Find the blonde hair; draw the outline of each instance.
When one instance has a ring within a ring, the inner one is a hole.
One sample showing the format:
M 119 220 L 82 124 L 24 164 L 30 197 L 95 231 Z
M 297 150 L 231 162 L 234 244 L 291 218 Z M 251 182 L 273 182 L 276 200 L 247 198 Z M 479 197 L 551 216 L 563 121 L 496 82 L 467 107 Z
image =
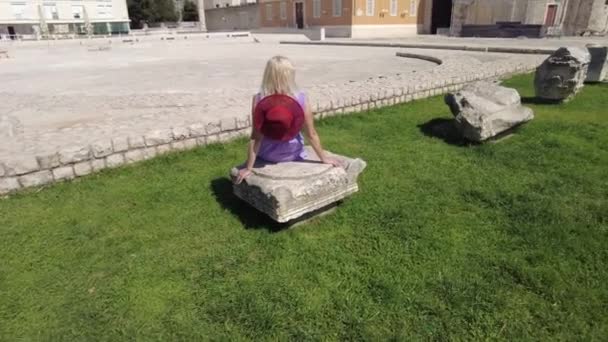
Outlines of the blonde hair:
M 262 83 L 260 90 L 260 93 L 262 97 L 275 94 L 281 94 L 295 96 L 297 89 L 295 81 L 295 69 L 289 58 L 282 56 L 275 56 L 268 60 L 264 71 Z

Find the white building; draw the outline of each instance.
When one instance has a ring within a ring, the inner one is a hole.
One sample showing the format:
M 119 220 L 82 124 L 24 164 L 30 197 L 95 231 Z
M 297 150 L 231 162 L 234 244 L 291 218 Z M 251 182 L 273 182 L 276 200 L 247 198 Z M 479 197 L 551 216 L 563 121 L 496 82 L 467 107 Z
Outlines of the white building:
M 19 35 L 34 36 L 80 34 L 116 34 L 129 32 L 129 18 L 126 0 L 0 0 L 0 38 L 14 38 Z
M 250 4 L 257 3 L 257 0 L 204 0 L 205 9 L 219 8 L 226 7 L 235 7 Z

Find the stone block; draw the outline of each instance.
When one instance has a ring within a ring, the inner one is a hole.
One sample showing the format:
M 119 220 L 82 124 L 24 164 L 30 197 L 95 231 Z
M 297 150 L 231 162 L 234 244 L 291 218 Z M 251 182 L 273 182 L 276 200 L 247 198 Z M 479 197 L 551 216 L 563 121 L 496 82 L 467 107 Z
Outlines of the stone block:
M 191 149 L 197 146 L 197 143 L 195 138 L 190 138 L 192 139 L 187 139 L 183 141 L 186 150 L 187 149 Z
M 217 135 L 210 135 L 206 137 L 206 143 L 207 145 L 212 144 L 219 143 L 219 135 L 215 134 Z
M 608 72 L 608 46 L 592 45 L 587 46 L 591 59 L 588 69 L 587 77 L 586 78 L 586 82 L 602 82 L 607 80 Z
M 90 161 L 84 161 L 86 162 L 82 162 L 74 164 L 74 174 L 79 177 L 87 175 L 91 173 L 92 173 L 93 169 Z
M 207 134 L 205 125 L 198 123 L 197 124 L 193 124 L 188 127 L 189 131 L 189 136 L 194 138 L 201 137 L 205 136 Z
M 21 175 L 37 171 L 40 169 L 37 159 L 36 157 L 25 155 L 20 156 L 15 156 L 15 158 L 7 159 L 4 163 L 5 174 L 10 176 L 15 175 Z
M 109 155 L 113 152 L 113 142 L 110 140 L 101 140 L 95 142 L 91 144 L 91 149 L 94 157 L 97 158 L 101 158 L 105 157 Z M 126 150 L 127 146 L 125 146 Z
M 157 151 L 156 147 L 150 147 L 143 149 L 144 159 L 147 160 L 153 158 L 157 155 Z
M 177 127 L 173 128 L 173 139 L 176 140 L 183 140 L 189 137 L 189 129 L 185 127 Z
M 52 170 L 53 176 L 53 177 L 56 181 L 73 179 L 75 176 L 74 171 L 71 165 L 69 166 L 65 166 L 56 168 Z
M 210 122 L 206 124 L 206 134 L 209 135 L 217 134 L 221 132 L 221 126 L 220 122 Z
M 74 146 L 76 147 L 67 148 L 59 151 L 59 160 L 61 164 L 65 165 L 73 163 L 79 162 L 90 159 L 92 154 L 89 146 Z
M 53 153 L 48 155 L 38 156 L 36 157 L 40 166 L 41 169 L 49 169 L 57 167 L 60 165 L 59 159 L 59 155 L 57 153 Z
M 124 156 L 126 164 L 127 163 L 134 163 L 145 159 L 144 150 L 142 149 L 136 149 L 125 152 Z
M 200 137 L 196 138 L 197 147 L 198 146 L 205 146 L 207 144 L 207 140 L 206 137 Z
M 20 176 L 19 179 L 20 184 L 24 187 L 28 187 L 39 186 L 47 184 L 53 182 L 53 176 L 51 170 L 44 170 Z
M 156 150 L 158 155 L 165 154 L 171 151 L 171 145 L 169 144 L 165 144 L 157 146 L 156 145 Z
M 0 180 L 0 195 L 7 194 L 7 193 L 15 191 L 21 188 L 21 186 L 16 177 L 1 177 Z
M 117 153 L 106 157 L 106 166 L 110 168 L 111 168 L 117 167 L 122 165 L 126 162 L 122 153 Z
M 245 115 L 247 116 L 237 117 L 236 120 L 236 125 L 238 129 L 251 127 L 250 126 L 250 115 Z
M 235 195 L 260 211 L 266 214 L 276 221 L 282 223 L 288 222 L 331 205 L 358 191 L 357 178 L 367 165 L 362 159 L 352 159 L 327 152 L 332 157 L 341 161 L 345 167 L 334 167 L 330 165 L 321 163 L 312 149 L 307 147 L 308 158 L 304 161 L 269 164 L 260 163 L 256 164 L 251 175 L 242 184 L 234 184 L 233 189 Z M 230 171 L 233 178 L 238 174 L 238 169 L 234 168 Z
M 128 150 L 129 146 L 128 139 L 123 137 L 119 137 L 121 138 L 116 138 L 112 139 L 112 142 L 113 152 L 123 152 Z M 106 156 L 112 154 L 110 153 L 111 154 L 106 154 Z
M 92 170 L 96 172 L 106 168 L 106 161 L 103 157 L 102 159 L 95 159 L 91 160 L 91 164 Z
M 141 148 L 145 147 L 145 141 L 143 136 L 135 136 L 133 137 L 129 137 L 128 139 L 129 149 L 134 149 Z
M 235 130 L 237 127 L 235 118 L 225 118 L 220 120 L 221 130 L 224 131 Z
M 186 148 L 184 142 L 185 141 L 176 141 L 171 143 L 171 149 L 174 150 L 178 151 L 185 150 Z
M 522 106 L 520 96 L 516 90 L 504 87 L 492 82 L 481 81 L 468 85 L 459 92 L 446 95 L 445 100 L 455 118 L 456 126 L 464 138 L 472 141 L 481 142 L 496 136 L 521 124 L 533 119 L 534 115 L 531 109 Z
M 173 136 L 172 131 L 167 129 L 168 130 L 156 130 L 149 133 L 145 136 L 145 140 L 146 146 L 155 146 L 169 143 L 173 140 Z
M 587 76 L 588 68 L 591 58 L 589 52 L 583 49 L 570 47 L 571 48 L 560 48 L 543 62 L 538 68 L 535 75 L 535 86 L 536 96 L 541 99 L 549 101 L 567 101 L 573 97 L 584 86 L 584 82 Z

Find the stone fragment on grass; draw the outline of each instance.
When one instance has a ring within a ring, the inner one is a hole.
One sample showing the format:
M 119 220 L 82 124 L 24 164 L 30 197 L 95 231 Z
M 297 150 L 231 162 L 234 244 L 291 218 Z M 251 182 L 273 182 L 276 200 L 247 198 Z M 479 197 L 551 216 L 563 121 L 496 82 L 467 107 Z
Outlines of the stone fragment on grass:
M 535 84 L 536 96 L 541 99 L 548 101 L 569 101 L 584 86 L 584 82 L 587 76 L 589 64 L 591 60 L 589 52 L 583 49 L 571 47 L 567 48 L 562 47 L 556 51 L 549 57 L 537 68 L 535 78 Z
M 243 183 L 232 186 L 235 195 L 276 221 L 282 223 L 299 218 L 305 215 L 327 207 L 358 191 L 357 178 L 367 165 L 362 159 L 353 159 L 327 152 L 332 157 L 338 159 L 344 164 L 344 168 L 321 163 L 312 149 L 308 146 L 306 149 L 308 156 L 307 160 L 274 164 L 266 163 L 259 163 L 254 167 L 253 172 Z M 233 179 L 238 175 L 238 168 L 234 168 L 230 171 Z
M 516 90 L 504 87 L 495 83 L 482 81 L 468 85 L 460 91 L 446 95 L 445 100 L 455 118 L 456 126 L 463 137 L 469 140 L 479 142 L 486 140 L 533 119 L 534 115 L 531 109 L 521 105 L 521 98 Z

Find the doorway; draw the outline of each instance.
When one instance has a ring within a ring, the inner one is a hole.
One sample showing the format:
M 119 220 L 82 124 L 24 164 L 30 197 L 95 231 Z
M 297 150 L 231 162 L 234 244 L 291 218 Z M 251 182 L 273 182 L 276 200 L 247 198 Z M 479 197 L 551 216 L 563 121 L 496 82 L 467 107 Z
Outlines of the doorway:
M 9 37 L 11 40 L 15 40 L 16 38 L 16 34 L 15 30 L 13 26 L 8 26 L 8 33 Z
M 304 8 L 303 10 L 304 3 L 302 2 L 297 2 L 296 1 L 295 6 L 295 7 L 296 27 L 299 29 L 303 29 L 304 27 Z
M 432 34 L 436 34 L 438 28 L 448 28 L 451 26 L 452 8 L 452 0 L 433 0 L 432 3 L 431 31 Z
M 550 27 L 550 26 L 554 26 L 558 7 L 556 4 L 550 4 L 552 5 L 548 5 L 544 25 Z

